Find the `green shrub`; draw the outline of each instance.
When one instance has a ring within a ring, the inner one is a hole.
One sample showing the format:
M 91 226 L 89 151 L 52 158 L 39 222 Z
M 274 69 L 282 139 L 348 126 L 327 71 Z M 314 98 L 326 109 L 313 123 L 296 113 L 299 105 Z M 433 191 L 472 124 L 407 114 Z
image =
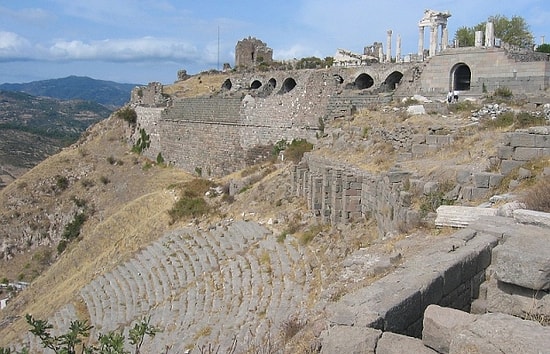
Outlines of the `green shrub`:
M 509 111 L 500 114 L 494 119 L 488 119 L 484 122 L 484 126 L 488 128 L 505 128 L 510 126 L 514 124 L 515 116 L 514 112 Z
M 67 177 L 59 175 L 58 175 L 54 178 L 56 178 L 56 188 L 61 191 L 67 189 L 69 185 L 69 181 Z
M 117 111 L 115 114 L 116 117 L 124 120 L 130 124 L 136 124 L 137 120 L 137 114 L 135 110 L 129 107 L 125 107 Z
M 150 135 L 146 133 L 145 129 L 141 128 L 139 132 L 140 132 L 140 136 L 132 148 L 132 151 L 137 153 L 140 154 L 145 150 L 150 147 Z
M 62 238 L 70 241 L 76 238 L 80 235 L 80 231 L 83 224 L 86 220 L 87 218 L 86 214 L 83 212 L 75 215 L 74 219 L 65 226 L 64 231 L 62 235 Z
M 210 212 L 211 208 L 210 206 L 203 197 L 210 188 L 214 186 L 214 182 L 203 179 L 197 178 L 178 186 L 170 186 L 173 187 L 178 187 L 180 190 L 180 197 L 168 212 L 173 222 L 190 217 L 197 218 Z
M 295 163 L 299 162 L 303 156 L 305 152 L 311 151 L 313 148 L 313 144 L 304 139 L 294 139 L 289 145 L 285 139 L 284 139 L 277 142 L 274 146 L 272 152 L 273 156 L 277 157 L 281 151 L 284 151 L 285 158 Z
M 157 164 L 162 165 L 163 165 L 165 161 L 161 153 L 159 152 L 156 158 L 156 160 Z
M 494 92 L 494 96 L 497 97 L 507 99 L 511 98 L 513 95 L 511 89 L 507 88 L 509 87 L 501 86 L 503 87 L 498 87 Z

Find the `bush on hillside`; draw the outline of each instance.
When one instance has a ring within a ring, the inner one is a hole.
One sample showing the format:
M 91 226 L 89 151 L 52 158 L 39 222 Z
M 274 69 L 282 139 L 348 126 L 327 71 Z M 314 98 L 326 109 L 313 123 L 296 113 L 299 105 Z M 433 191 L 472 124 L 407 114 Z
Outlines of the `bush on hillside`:
M 132 125 L 137 123 L 137 114 L 135 110 L 129 107 L 124 107 L 116 112 L 115 115 L 117 118 L 122 119 Z
M 525 194 L 522 199 L 528 209 L 544 212 L 550 212 L 550 176 L 545 176 L 536 182 Z

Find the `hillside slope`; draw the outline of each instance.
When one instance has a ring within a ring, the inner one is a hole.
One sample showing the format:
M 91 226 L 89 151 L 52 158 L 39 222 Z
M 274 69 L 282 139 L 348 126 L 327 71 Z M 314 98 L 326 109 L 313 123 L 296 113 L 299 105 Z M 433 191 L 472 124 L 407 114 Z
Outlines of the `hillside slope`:
M 76 99 L 89 101 L 93 101 L 111 108 L 120 107 L 129 101 L 131 90 L 138 85 L 127 83 L 120 83 L 109 81 L 93 79 L 88 77 L 71 76 L 63 78 L 37 81 L 26 83 L 6 83 L 0 84 L 0 90 L 15 91 L 23 92 L 35 96 L 42 96 L 55 98 L 65 100 L 74 100 Z

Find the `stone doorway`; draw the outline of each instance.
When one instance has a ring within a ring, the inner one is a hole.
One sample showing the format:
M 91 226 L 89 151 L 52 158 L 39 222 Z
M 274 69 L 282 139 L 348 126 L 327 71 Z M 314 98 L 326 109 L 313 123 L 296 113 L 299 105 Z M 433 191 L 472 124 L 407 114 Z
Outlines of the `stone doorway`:
M 451 86 L 452 90 L 465 91 L 469 91 L 471 83 L 471 71 L 468 65 L 463 63 L 459 63 L 454 66 L 451 71 Z

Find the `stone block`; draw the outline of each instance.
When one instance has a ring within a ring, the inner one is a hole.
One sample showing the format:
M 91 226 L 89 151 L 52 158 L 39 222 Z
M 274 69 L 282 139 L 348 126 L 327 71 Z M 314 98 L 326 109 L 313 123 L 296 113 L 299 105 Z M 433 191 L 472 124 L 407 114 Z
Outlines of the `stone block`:
M 538 148 L 550 148 L 550 135 L 536 135 L 535 138 L 535 146 Z
M 490 173 L 474 173 L 473 176 L 474 186 L 478 188 L 487 188 L 489 187 Z
M 501 159 L 511 159 L 513 155 L 514 148 L 510 146 L 499 146 L 497 152 L 497 156 Z
M 513 217 L 516 221 L 523 224 L 530 224 L 550 228 L 550 213 L 541 212 L 525 209 L 517 209 L 512 212 Z
M 544 156 L 544 150 L 545 149 L 541 148 L 518 147 L 514 149 L 514 153 L 513 154 L 512 159 L 516 161 L 529 161 Z
M 420 339 L 415 338 L 403 335 L 390 332 L 384 332 L 378 342 L 376 349 L 376 354 L 401 354 L 405 353 L 426 354 L 437 354 L 437 352 L 425 346 Z
M 437 182 L 432 181 L 425 183 L 423 189 L 423 194 L 425 195 L 429 195 L 438 191 L 439 187 L 439 183 Z
M 323 332 L 322 331 L 321 337 L 322 347 L 320 353 L 323 354 L 345 353 L 356 354 L 360 354 L 375 353 L 377 343 L 382 333 L 380 330 L 365 327 L 347 326 L 334 326 Z
M 486 298 L 486 309 L 490 312 L 498 312 L 520 317 L 544 317 L 548 318 L 550 315 L 550 294 L 543 292 L 530 289 L 511 284 L 500 282 L 495 279 L 483 283 L 487 293 Z
M 513 235 L 509 236 L 503 244 L 499 245 L 493 249 L 493 256 L 492 265 L 494 266 L 495 276 L 500 281 L 536 290 L 550 289 L 550 254 L 549 250 L 550 240 L 550 233 L 544 232 L 534 234 L 526 230 L 525 232 L 519 231 Z
M 534 147 L 536 146 L 535 141 L 535 136 L 536 135 L 527 133 L 521 132 L 515 132 L 510 135 L 510 145 L 513 147 Z
M 442 205 L 436 210 L 437 214 L 435 224 L 437 226 L 465 227 L 482 216 L 496 216 L 499 209 L 486 208 Z
M 500 171 L 503 175 L 507 175 L 511 173 L 514 169 L 519 167 L 525 163 L 521 161 L 509 160 L 502 160 L 500 166 Z
M 462 184 L 466 184 L 470 183 L 472 176 L 471 172 L 468 170 L 461 170 L 457 171 L 456 179 L 457 183 Z
M 437 152 L 439 150 L 437 146 L 430 145 L 424 144 L 413 144 L 411 148 L 411 149 L 413 156 L 422 156 L 428 154 Z
M 479 315 L 477 319 L 454 333 L 449 348 L 448 354 L 481 353 L 532 354 L 550 353 L 550 327 L 544 327 L 536 322 L 523 320 L 509 315 L 496 313 L 490 314 Z
M 465 312 L 449 308 L 442 307 L 437 305 L 430 305 L 425 310 L 424 315 L 422 337 L 422 343 L 440 353 L 449 353 L 450 344 L 454 333 L 460 330 L 467 325 L 475 321 L 476 316 L 470 314 Z
M 490 175 L 489 186 L 491 188 L 493 188 L 499 185 L 502 181 L 504 177 L 502 174 L 498 174 L 494 173 Z

